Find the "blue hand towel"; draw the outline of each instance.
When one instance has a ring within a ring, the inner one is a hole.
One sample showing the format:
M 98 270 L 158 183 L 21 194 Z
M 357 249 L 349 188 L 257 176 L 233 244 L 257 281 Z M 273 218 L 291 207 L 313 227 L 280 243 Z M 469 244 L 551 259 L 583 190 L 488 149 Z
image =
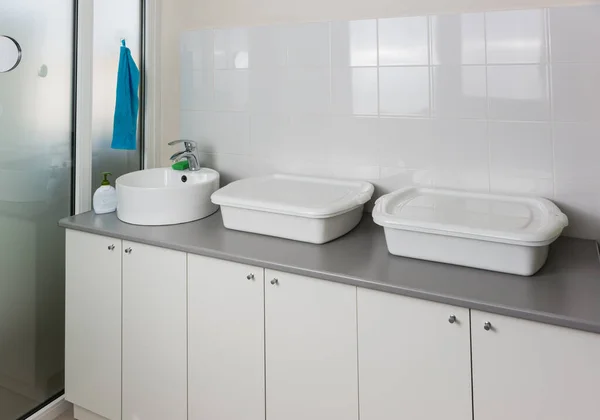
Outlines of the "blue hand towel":
M 114 149 L 135 150 L 137 143 L 137 120 L 139 105 L 138 91 L 140 79 L 140 72 L 131 55 L 131 51 L 127 48 L 124 39 L 120 51 L 120 58 L 118 71 L 115 112 L 114 117 L 113 137 L 111 147 Z

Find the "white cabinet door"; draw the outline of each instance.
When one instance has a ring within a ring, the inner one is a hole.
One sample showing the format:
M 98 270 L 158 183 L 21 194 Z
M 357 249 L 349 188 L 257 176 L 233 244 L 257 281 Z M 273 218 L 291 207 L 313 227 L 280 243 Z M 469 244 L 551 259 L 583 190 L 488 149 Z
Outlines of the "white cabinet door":
M 65 342 L 65 395 L 67 400 L 90 411 L 111 420 L 121 420 L 121 241 L 106 237 L 70 230 L 66 230 L 66 319 Z
M 187 420 L 187 367 L 186 316 L 186 253 L 123 241 L 123 420 Z
M 189 420 L 218 420 L 265 420 L 264 361 L 264 269 L 195 255 L 188 255 L 188 328 L 189 374 Z
M 469 310 L 465 309 L 376 291 L 358 288 L 358 339 L 360 402 L 360 420 L 370 420 L 423 419 L 468 420 L 472 418 L 470 334 Z
M 598 401 L 598 393 L 600 389 L 600 335 L 593 334 L 534 322 L 472 311 L 473 380 L 474 396 L 474 419 L 479 420 L 529 420 L 533 419 L 554 420 L 576 419 L 581 420 L 596 420 L 600 418 L 600 405 Z M 489 330 L 483 328 L 488 321 Z
M 265 281 L 266 358 L 266 382 L 267 420 L 352 420 L 358 418 L 357 341 L 356 320 L 356 287 L 349 286 L 270 270 L 266 270 Z

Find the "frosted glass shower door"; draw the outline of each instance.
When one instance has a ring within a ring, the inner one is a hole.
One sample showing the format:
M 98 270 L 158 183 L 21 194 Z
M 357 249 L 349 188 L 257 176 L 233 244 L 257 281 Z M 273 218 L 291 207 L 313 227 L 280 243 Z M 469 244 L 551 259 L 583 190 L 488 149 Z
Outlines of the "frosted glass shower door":
M 19 45 L 20 63 L 8 72 L 0 72 L 0 420 L 14 420 L 36 407 L 63 389 L 64 365 L 64 233 L 57 225 L 57 221 L 71 213 L 72 121 L 74 0 L 0 0 L 0 34 L 12 39 Z

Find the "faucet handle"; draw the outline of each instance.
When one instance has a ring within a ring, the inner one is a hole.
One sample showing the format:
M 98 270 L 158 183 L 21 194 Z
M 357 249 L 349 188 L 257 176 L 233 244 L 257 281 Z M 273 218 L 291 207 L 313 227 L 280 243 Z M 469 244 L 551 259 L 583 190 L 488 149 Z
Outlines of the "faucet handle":
M 168 145 L 172 146 L 178 144 L 183 143 L 185 148 L 185 151 L 189 152 L 193 152 L 196 148 L 197 144 L 195 141 L 189 140 L 175 140 L 168 143 Z

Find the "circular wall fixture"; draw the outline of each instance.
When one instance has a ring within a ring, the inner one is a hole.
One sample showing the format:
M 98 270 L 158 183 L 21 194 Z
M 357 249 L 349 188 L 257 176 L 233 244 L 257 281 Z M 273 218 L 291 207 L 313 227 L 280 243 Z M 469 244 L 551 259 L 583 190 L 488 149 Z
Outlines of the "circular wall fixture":
M 0 73 L 8 72 L 16 68 L 19 64 L 21 60 L 22 55 L 21 48 L 18 42 L 12 38 L 4 35 L 0 35 Z

